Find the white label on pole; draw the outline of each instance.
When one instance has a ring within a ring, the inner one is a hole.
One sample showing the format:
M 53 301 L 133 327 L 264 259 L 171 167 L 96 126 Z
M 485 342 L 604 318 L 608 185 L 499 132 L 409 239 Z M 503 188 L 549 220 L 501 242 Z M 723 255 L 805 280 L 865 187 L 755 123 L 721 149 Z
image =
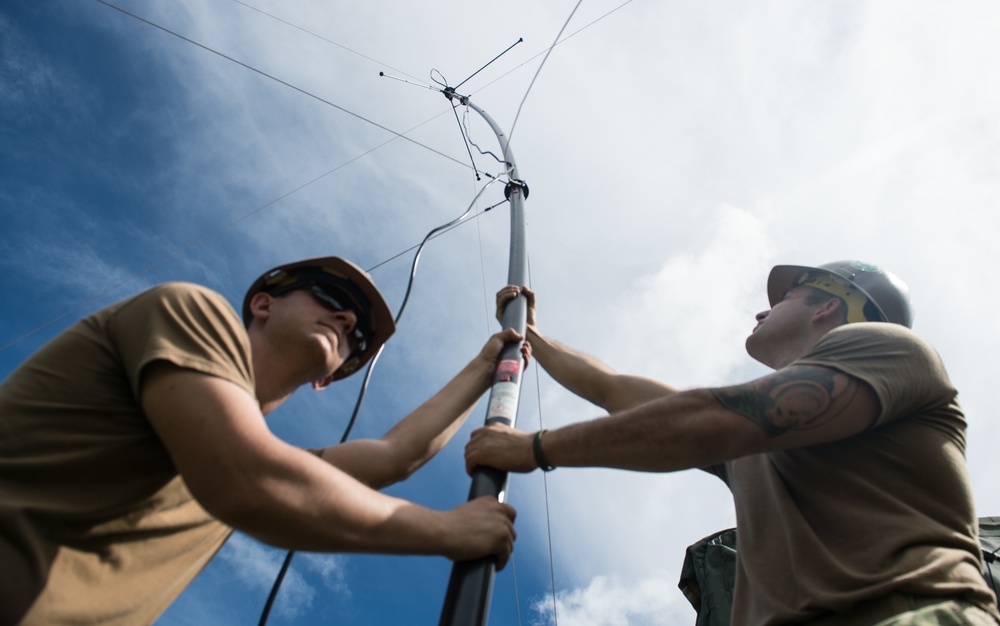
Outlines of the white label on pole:
M 516 413 L 519 391 L 517 382 L 497 382 L 492 388 L 487 416 L 487 420 L 497 418 L 504 418 L 512 423 L 516 417 Z

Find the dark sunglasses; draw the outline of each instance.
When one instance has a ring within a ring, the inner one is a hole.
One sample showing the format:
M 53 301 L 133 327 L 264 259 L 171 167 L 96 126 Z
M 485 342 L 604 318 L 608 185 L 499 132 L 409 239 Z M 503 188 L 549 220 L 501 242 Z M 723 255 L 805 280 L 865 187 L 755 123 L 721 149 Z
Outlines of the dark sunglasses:
M 351 302 L 346 293 L 332 286 L 314 284 L 306 287 L 315 300 L 326 309 L 336 312 L 350 311 L 354 313 L 357 320 L 347 339 L 350 344 L 352 356 L 359 355 L 367 349 L 371 338 L 365 327 L 364 321 L 367 320 L 367 313 L 359 311 L 343 302 Z

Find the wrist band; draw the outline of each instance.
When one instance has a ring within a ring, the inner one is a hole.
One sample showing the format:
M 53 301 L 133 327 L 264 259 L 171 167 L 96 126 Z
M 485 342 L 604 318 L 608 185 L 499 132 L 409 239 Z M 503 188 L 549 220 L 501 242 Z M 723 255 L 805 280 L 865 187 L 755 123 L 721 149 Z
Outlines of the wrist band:
M 555 466 L 551 465 L 545 456 L 541 446 L 541 439 L 546 430 L 542 429 L 535 434 L 532 445 L 535 461 L 539 468 L 546 472 L 553 470 Z

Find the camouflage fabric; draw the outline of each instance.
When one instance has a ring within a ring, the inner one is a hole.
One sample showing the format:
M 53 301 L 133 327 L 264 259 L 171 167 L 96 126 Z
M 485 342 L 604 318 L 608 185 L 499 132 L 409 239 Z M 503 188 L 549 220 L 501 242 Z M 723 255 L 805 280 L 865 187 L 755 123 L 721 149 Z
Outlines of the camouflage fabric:
M 736 546 L 736 529 L 727 529 L 704 538 L 687 548 L 679 586 L 698 614 L 696 626 L 730 626 L 735 580 Z
M 732 599 L 735 580 L 736 546 L 736 528 L 730 528 L 705 537 L 687 548 L 678 586 L 698 613 L 695 626 L 729 626 L 731 622 Z M 911 611 L 873 626 L 995 626 L 1000 623 L 987 612 L 965 603 L 951 601 Z M 984 575 L 996 597 L 1000 597 L 1000 517 L 983 517 L 978 520 L 985 570 Z
M 976 606 L 967 603 L 954 601 L 947 601 L 938 604 L 906 612 L 898 616 L 879 622 L 873 626 L 996 626 L 1000 623 L 990 614 Z
M 1000 607 L 1000 517 L 984 517 L 979 519 L 980 541 L 982 545 L 986 579 L 998 600 L 998 607 Z

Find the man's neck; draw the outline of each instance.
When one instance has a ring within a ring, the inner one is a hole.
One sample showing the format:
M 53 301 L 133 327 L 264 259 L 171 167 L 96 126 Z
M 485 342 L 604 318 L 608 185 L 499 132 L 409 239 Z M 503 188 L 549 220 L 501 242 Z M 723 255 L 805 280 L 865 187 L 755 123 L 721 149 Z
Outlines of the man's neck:
M 251 360 L 254 372 L 255 390 L 256 397 L 264 415 L 268 414 L 279 406 L 290 397 L 302 384 L 289 369 L 283 366 L 281 358 L 271 349 L 264 336 L 252 326 L 248 331 L 251 348 Z

